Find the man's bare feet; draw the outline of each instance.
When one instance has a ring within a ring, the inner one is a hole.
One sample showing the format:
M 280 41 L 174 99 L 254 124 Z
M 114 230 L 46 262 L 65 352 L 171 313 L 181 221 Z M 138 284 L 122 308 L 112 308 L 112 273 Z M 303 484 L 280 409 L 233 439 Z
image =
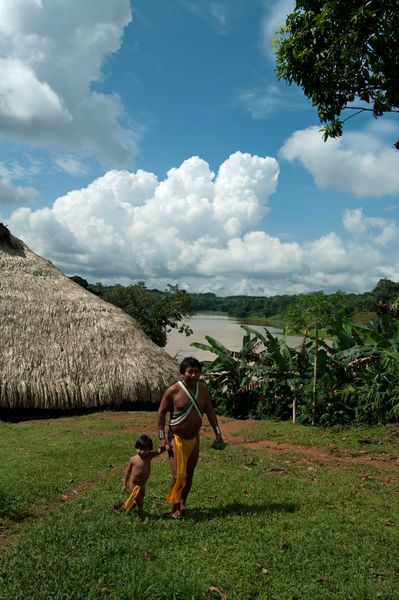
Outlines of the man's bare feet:
M 177 509 L 173 509 L 170 515 L 171 518 L 175 520 L 177 520 L 181 519 L 182 515 L 180 508 L 175 508 Z

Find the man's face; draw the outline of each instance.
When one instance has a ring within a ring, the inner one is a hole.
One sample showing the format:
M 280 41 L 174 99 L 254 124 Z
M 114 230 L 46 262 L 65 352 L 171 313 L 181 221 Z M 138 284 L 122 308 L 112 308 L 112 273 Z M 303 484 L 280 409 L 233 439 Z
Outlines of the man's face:
M 183 375 L 183 380 L 186 385 L 191 387 L 195 385 L 198 381 L 200 377 L 200 371 L 198 367 L 188 367 Z

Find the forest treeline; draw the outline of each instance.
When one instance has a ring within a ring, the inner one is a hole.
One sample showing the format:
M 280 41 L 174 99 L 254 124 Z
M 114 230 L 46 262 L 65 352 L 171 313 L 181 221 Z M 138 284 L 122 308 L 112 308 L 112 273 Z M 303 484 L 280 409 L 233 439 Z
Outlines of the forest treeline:
M 129 286 L 116 285 L 106 286 L 98 282 L 93 284 L 78 276 L 72 276 L 73 280 L 95 294 L 123 309 L 139 321 L 148 335 L 160 346 L 165 346 L 167 337 L 167 331 L 176 327 L 190 334 L 190 328 L 181 324 L 184 320 L 194 314 L 206 312 L 220 312 L 237 319 L 246 319 L 257 318 L 262 322 L 274 325 L 279 321 L 283 328 L 287 309 L 298 301 L 303 295 L 279 295 L 267 297 L 238 295 L 222 297 L 210 292 L 204 293 L 188 293 L 177 286 L 169 285 L 166 290 L 149 289 L 143 281 Z M 399 295 L 399 284 L 388 279 L 381 279 L 371 291 L 359 294 L 338 291 L 334 294 L 325 294 L 326 297 L 333 298 L 345 313 L 347 318 L 360 322 L 367 322 L 375 314 L 378 303 L 382 301 L 393 303 Z
M 251 317 L 258 317 L 267 319 L 276 315 L 284 316 L 289 306 L 297 302 L 301 295 L 278 295 L 269 297 L 237 296 L 220 297 L 210 293 L 191 294 L 194 312 L 219 311 L 226 313 L 232 317 L 243 319 Z M 372 291 L 358 294 L 339 291 L 329 296 L 335 296 L 341 307 L 346 309 L 347 317 L 355 319 L 368 320 L 368 313 L 375 313 L 376 307 L 381 300 L 388 302 L 394 302 L 399 294 L 399 284 L 387 279 L 381 279 Z

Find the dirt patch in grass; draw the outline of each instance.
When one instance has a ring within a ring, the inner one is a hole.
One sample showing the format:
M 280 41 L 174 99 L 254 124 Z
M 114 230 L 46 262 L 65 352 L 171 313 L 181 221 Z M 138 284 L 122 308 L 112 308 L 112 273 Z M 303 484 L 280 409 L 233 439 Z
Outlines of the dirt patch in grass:
M 311 459 L 323 462 L 348 463 L 363 463 L 378 468 L 390 468 L 399 465 L 398 461 L 393 459 L 384 459 L 373 457 L 368 457 L 338 456 L 333 453 L 328 453 L 320 449 L 314 448 L 310 448 L 273 441 L 265 441 L 249 442 L 244 439 L 234 438 L 230 440 L 232 443 L 256 450 L 267 450 L 276 453 L 295 453 Z M 341 452 L 338 450 L 332 449 L 332 452 Z
M 241 446 L 255 450 L 262 450 L 277 453 L 288 453 L 293 454 L 322 462 L 351 463 L 367 464 L 376 468 L 394 468 L 399 466 L 399 459 L 385 458 L 379 458 L 371 456 L 355 457 L 347 454 L 342 455 L 340 450 L 332 445 L 328 452 L 325 448 L 309 447 L 271 440 L 251 441 L 244 436 L 235 436 L 234 432 L 246 430 L 250 433 L 253 428 L 255 422 L 249 419 L 244 421 L 239 421 L 225 418 L 220 420 L 223 424 L 223 435 L 226 441 L 232 445 Z M 204 427 L 202 433 L 208 437 L 212 437 L 212 432 L 210 428 Z

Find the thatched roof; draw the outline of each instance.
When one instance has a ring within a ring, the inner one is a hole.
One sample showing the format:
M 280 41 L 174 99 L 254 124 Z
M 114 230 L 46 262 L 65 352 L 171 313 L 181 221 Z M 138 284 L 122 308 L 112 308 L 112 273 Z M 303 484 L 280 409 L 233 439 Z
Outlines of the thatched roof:
M 124 403 L 139 402 L 157 403 L 167 386 L 178 378 L 178 365 L 168 354 L 153 343 L 141 330 L 137 322 L 120 309 L 100 299 L 69 279 L 50 262 L 33 253 L 22 241 L 12 236 L 6 227 L 0 223 L 0 414 L 11 409 L 73 410 L 100 407 L 117 407 Z

